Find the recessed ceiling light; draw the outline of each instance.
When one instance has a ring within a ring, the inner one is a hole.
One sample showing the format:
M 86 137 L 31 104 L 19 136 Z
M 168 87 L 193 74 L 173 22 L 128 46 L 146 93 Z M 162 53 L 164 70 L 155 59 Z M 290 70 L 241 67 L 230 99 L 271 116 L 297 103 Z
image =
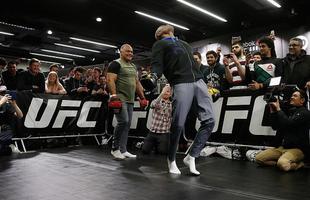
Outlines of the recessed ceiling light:
M 94 44 L 97 45 L 109 47 L 113 48 L 117 48 L 117 46 L 107 44 L 93 41 L 79 38 L 74 37 L 70 37 L 70 39 L 77 41 L 88 43 Z
M 14 36 L 14 34 L 12 33 L 0 31 L 0 34 L 12 36 Z
M 278 8 L 281 8 L 281 5 L 275 1 L 273 0 L 266 0 L 274 6 Z
M 100 53 L 100 51 L 90 49 L 86 48 L 79 47 L 75 46 L 69 45 L 58 43 L 54 43 L 55 45 L 64 47 L 76 49 L 81 50 L 92 52 L 96 53 Z
M 207 10 L 200 8 L 200 7 L 186 1 L 182 0 L 176 0 L 181 3 L 197 10 L 214 18 L 219 20 L 223 22 L 227 22 L 227 20 Z
M 52 53 L 64 55 L 76 57 L 83 58 L 85 58 L 85 56 L 81 55 L 68 53 L 56 51 L 53 50 L 41 49 L 41 51 Z
M 63 57 L 50 55 L 37 53 L 29 53 L 32 55 L 40 56 L 45 57 L 54 58 L 58 59 L 69 60 L 70 61 L 74 59 Z
M 52 30 L 47 30 L 47 34 L 52 35 L 53 34 Z
M 134 12 L 136 13 L 143 16 L 153 19 L 157 21 L 158 21 L 169 24 L 174 26 L 185 30 L 189 30 L 190 29 L 186 27 L 175 23 L 169 21 L 161 18 L 150 15 L 143 12 L 137 11 Z
M 97 17 L 96 20 L 98 22 L 102 22 L 102 18 L 101 17 Z

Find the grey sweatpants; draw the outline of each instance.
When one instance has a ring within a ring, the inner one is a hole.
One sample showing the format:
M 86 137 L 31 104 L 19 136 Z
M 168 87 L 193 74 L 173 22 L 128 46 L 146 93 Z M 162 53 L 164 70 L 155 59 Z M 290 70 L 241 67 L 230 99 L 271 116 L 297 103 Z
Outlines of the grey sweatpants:
M 207 86 L 204 81 L 201 79 L 197 81 L 192 83 L 185 83 L 177 84 L 173 86 L 173 100 L 172 107 L 173 105 L 171 130 L 169 147 L 168 152 L 168 157 L 170 161 L 174 161 L 175 159 L 177 148 L 181 134 L 182 134 L 187 115 L 191 107 L 194 98 L 196 99 L 195 103 L 196 103 L 198 115 L 198 119 L 200 120 L 201 124 L 189 153 L 193 157 L 198 157 L 200 153 L 212 132 L 215 123 L 211 100 L 208 90 Z

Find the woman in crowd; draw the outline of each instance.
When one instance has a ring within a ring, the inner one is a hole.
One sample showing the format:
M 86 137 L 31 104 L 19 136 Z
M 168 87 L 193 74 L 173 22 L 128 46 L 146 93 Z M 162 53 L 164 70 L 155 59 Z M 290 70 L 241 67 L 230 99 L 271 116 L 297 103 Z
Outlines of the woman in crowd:
M 45 83 L 45 93 L 50 94 L 65 94 L 67 93 L 63 86 L 59 81 L 57 73 L 53 71 L 51 71 L 48 75 L 47 79 Z

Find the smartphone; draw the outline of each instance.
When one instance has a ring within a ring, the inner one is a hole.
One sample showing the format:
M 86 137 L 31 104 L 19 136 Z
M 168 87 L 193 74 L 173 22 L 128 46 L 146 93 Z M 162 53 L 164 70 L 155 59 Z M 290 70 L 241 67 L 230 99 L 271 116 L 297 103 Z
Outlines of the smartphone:
M 9 94 L 11 96 L 12 100 L 16 100 L 17 96 L 17 94 L 15 90 L 10 90 L 12 91 L 6 91 L 6 94 Z
M 229 58 L 231 58 L 231 54 L 225 54 L 224 57 Z

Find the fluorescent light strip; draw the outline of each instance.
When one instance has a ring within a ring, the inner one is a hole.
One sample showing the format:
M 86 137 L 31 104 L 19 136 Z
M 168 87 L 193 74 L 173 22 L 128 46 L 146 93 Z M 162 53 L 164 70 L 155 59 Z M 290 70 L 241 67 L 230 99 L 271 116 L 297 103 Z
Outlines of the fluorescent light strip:
M 48 63 L 57 64 L 61 64 L 61 63 L 49 61 L 43 60 L 40 59 L 40 62 Z M 27 59 L 29 61 L 32 59 L 26 58 L 24 59 Z
M 74 54 L 62 52 L 50 50 L 45 49 L 41 49 L 41 51 L 52 53 L 64 55 L 76 57 L 83 58 L 85 58 L 85 56 Z
M 70 39 L 77 41 L 88 43 L 89 43 L 97 45 L 109 47 L 113 48 L 117 48 L 117 46 L 107 44 L 93 41 L 83 39 L 74 37 L 70 37 Z
M 36 30 L 34 28 L 22 26 L 20 25 L 12 24 L 0 21 L 0 24 L 4 25 L 18 28 L 22 29 L 31 30 Z
M 76 49 L 81 50 L 92 52 L 96 53 L 100 53 L 100 51 L 89 49 L 75 46 L 69 45 L 58 43 L 54 43 L 55 45 L 64 47 Z
M 29 53 L 32 55 L 40 56 L 54 58 L 58 59 L 69 60 L 70 61 L 74 59 L 68 58 L 57 56 L 50 55 L 37 53 Z
M 14 36 L 14 34 L 12 33 L 0 31 L 0 34 L 12 36 Z
M 278 8 L 281 8 L 281 5 L 275 1 L 273 0 L 266 0 L 273 5 Z
M 136 11 L 134 12 L 136 13 L 143 16 L 156 20 L 162 22 L 169 24 L 174 26 L 185 30 L 189 30 L 190 29 L 181 25 L 179 25 L 175 23 L 159 18 L 145 13 L 144 12 Z
M 176 0 L 179 2 L 186 5 L 199 11 L 210 16 L 219 20 L 223 22 L 227 22 L 227 20 L 211 12 L 201 8 L 193 4 L 183 0 Z

